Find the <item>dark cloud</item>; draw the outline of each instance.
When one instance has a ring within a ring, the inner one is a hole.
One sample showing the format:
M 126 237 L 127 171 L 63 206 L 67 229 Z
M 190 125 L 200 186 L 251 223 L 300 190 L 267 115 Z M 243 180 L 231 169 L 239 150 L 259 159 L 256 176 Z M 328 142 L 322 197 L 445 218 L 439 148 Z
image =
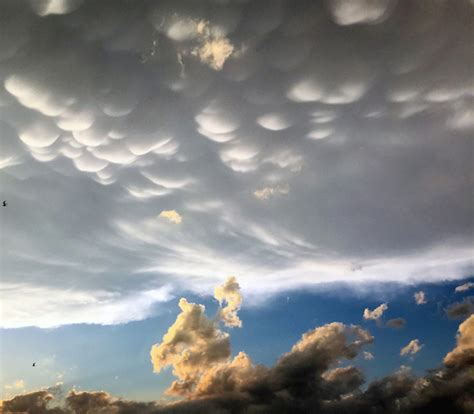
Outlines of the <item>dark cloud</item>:
M 116 323 L 145 318 L 154 309 L 137 298 L 152 297 L 158 288 L 181 289 L 182 274 L 188 276 L 186 288 L 198 292 L 207 290 L 222 274 L 238 274 L 244 291 L 253 292 L 252 301 L 282 290 L 335 281 L 386 281 L 431 280 L 472 274 L 472 204 L 469 197 L 474 180 L 472 169 L 473 98 L 470 44 L 474 34 L 472 1 L 456 1 L 282 0 L 270 6 L 266 1 L 181 1 L 5 0 L 0 3 L 0 106 L 2 190 L 11 207 L 3 212 L 7 241 L 2 284 L 8 291 L 2 325 L 12 327 L 31 325 L 48 326 L 79 322 Z M 163 211 L 176 211 L 183 219 L 178 227 L 156 218 Z M 25 294 L 31 299 L 29 307 L 19 307 Z M 43 298 L 58 297 L 47 306 Z M 93 313 L 83 296 L 95 304 Z
M 403 318 L 394 318 L 392 319 L 391 319 L 386 322 L 386 326 L 387 326 L 394 329 L 401 329 L 405 327 L 406 325 L 406 320 Z
M 469 296 L 465 298 L 460 302 L 456 302 L 448 306 L 445 310 L 448 317 L 454 319 L 464 319 L 474 313 L 474 296 Z

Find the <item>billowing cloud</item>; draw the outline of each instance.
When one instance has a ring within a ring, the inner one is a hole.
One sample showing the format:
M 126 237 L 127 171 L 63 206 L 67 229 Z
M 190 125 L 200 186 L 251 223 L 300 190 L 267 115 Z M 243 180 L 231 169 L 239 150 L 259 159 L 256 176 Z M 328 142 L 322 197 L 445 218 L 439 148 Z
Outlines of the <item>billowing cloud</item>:
M 456 346 L 444 359 L 444 367 L 432 370 L 423 377 L 416 377 L 408 367 L 403 366 L 391 375 L 375 380 L 364 387 L 364 377 L 362 371 L 352 365 L 338 366 L 342 361 L 354 359 L 373 338 L 370 333 L 357 326 L 350 326 L 335 322 L 310 330 L 286 353 L 281 356 L 272 367 L 254 365 L 246 353 L 240 352 L 236 357 L 210 360 L 206 371 L 202 371 L 197 387 L 187 390 L 186 399 L 166 403 L 130 401 L 114 397 L 104 391 L 90 392 L 70 391 L 64 400 L 64 404 L 54 404 L 54 395 L 50 389 L 19 395 L 3 402 L 3 412 L 27 412 L 33 414 L 94 414 L 105 413 L 124 414 L 231 413 L 240 414 L 258 412 L 278 414 L 298 412 L 304 413 L 316 411 L 322 414 L 329 414 L 349 412 L 357 414 L 371 413 L 380 414 L 414 414 L 431 410 L 436 407 L 451 413 L 467 413 L 474 408 L 472 367 L 474 362 L 474 315 L 459 326 Z M 206 327 L 213 333 L 216 328 L 208 318 L 203 325 L 201 305 L 193 305 L 177 317 L 182 322 L 190 316 L 187 311 L 196 312 L 190 327 L 194 331 L 203 329 L 200 341 L 213 343 L 213 335 L 205 335 Z M 184 345 L 182 354 L 198 365 L 205 362 L 201 354 L 187 353 Z M 189 340 L 184 336 L 189 330 L 181 332 L 183 341 Z M 168 332 L 177 327 L 176 322 Z M 179 347 L 179 341 L 173 344 Z
M 372 311 L 367 308 L 365 309 L 363 314 L 363 318 L 367 320 L 377 320 L 381 318 L 384 312 L 388 309 L 388 306 L 385 302 L 377 307 L 373 310 Z
M 242 302 L 242 299 L 240 291 L 240 287 L 235 277 L 230 277 L 224 284 L 215 288 L 214 292 L 214 296 L 218 301 L 221 306 L 225 301 L 225 306 L 219 310 L 219 316 L 227 327 L 241 327 L 242 323 L 237 314 Z
M 470 44 L 474 9 L 468 0 L 452 2 L 337 0 L 322 2 L 279 0 L 273 5 L 261 1 L 155 2 L 137 0 L 132 3 L 85 0 L 0 1 L 0 113 L 2 198 L 8 199 L 9 207 L 2 210 L 3 231 L 9 235 L 2 270 L 2 327 L 91 323 L 93 314 L 101 315 L 100 324 L 147 318 L 157 302 L 146 293 L 168 287 L 172 297 L 185 289 L 197 293 L 208 292 L 221 274 L 236 274 L 250 304 L 290 289 L 315 288 L 325 283 L 431 282 L 472 276 L 473 206 L 469 196 L 474 183 L 472 172 L 472 84 Z M 173 209 L 184 218 L 179 230 L 157 215 Z M 360 270 L 352 271 L 352 263 L 361 263 Z
M 386 322 L 386 326 L 387 326 L 394 329 L 401 329 L 405 327 L 406 325 L 406 320 L 403 318 L 394 318 L 392 319 L 391 319 Z
M 414 293 L 414 298 L 417 305 L 422 305 L 427 303 L 425 291 L 419 291 Z
M 414 355 L 418 353 L 424 346 L 424 345 L 420 343 L 418 339 L 413 339 L 405 346 L 400 350 L 400 355 L 404 356 L 407 355 Z
M 474 315 L 472 315 L 459 326 L 457 338 L 457 346 L 445 356 L 444 362 L 447 366 L 454 367 L 471 366 L 471 370 L 474 363 Z
M 460 302 L 456 302 L 448 306 L 445 310 L 448 317 L 454 319 L 463 319 L 468 317 L 474 313 L 474 296 L 469 296 L 465 298 Z
M 456 287 L 455 290 L 456 293 L 463 292 L 465 292 L 473 288 L 474 288 L 474 282 L 467 282 L 463 284 Z

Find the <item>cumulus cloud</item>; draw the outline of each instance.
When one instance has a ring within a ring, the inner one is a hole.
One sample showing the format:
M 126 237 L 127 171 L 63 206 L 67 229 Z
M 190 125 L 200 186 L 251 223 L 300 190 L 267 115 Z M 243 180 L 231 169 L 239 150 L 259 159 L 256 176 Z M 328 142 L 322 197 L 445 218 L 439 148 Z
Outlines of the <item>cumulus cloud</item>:
M 472 315 L 459 326 L 457 338 L 457 346 L 445 356 L 444 363 L 450 367 L 472 366 L 474 363 L 474 315 Z
M 377 320 L 381 318 L 384 312 L 388 309 L 388 306 L 385 302 L 377 307 L 373 310 L 372 311 L 367 308 L 365 309 L 363 314 L 363 318 L 367 320 Z
M 237 313 L 241 306 L 242 298 L 240 291 L 240 287 L 235 277 L 230 277 L 224 284 L 215 288 L 214 293 L 214 297 L 218 300 L 220 305 L 225 302 L 225 306 L 219 310 L 219 316 L 227 327 L 241 327 L 242 323 L 237 314 Z
M 404 356 L 407 355 L 414 355 L 418 353 L 424 346 L 424 345 L 420 343 L 418 339 L 413 339 L 405 346 L 400 350 L 400 355 Z
M 321 2 L 280 0 L 275 5 L 257 1 L 211 1 L 200 4 L 190 1 L 133 2 L 133 13 L 127 3 L 89 0 L 0 1 L 0 107 L 2 195 L 10 200 L 3 222 L 9 237 L 1 285 L 11 286 L 1 319 L 3 327 L 41 325 L 49 312 L 50 324 L 91 322 L 90 302 L 75 299 L 83 294 L 96 298 L 114 296 L 110 303 L 168 286 L 175 292 L 182 289 L 182 275 L 190 276 L 186 288 L 198 293 L 209 288 L 223 271 L 238 275 L 251 303 L 285 290 L 343 281 L 350 283 L 436 281 L 472 275 L 473 220 L 469 196 L 472 185 L 472 91 L 470 43 L 474 10 L 468 1 L 448 2 L 343 0 Z M 24 310 L 23 304 L 30 291 L 41 291 L 43 297 L 72 295 L 73 313 L 65 300 L 55 300 L 45 313 L 43 302 L 37 298 Z M 173 209 L 185 218 L 186 229 L 166 225 L 156 215 Z M 105 319 L 127 321 L 122 306 L 113 306 Z M 150 315 L 134 303 L 133 319 Z M 356 273 L 350 270 L 351 262 L 365 264 Z
M 386 326 L 387 326 L 394 329 L 400 329 L 405 327 L 406 325 L 406 320 L 403 318 L 393 318 L 395 319 L 391 319 L 386 322 Z
M 467 282 L 463 284 L 456 287 L 455 290 L 456 293 L 463 292 L 465 292 L 473 288 L 474 288 L 474 282 Z
M 474 313 L 474 296 L 469 296 L 465 298 L 460 302 L 456 302 L 448 306 L 445 310 L 448 317 L 454 319 L 463 319 L 468 317 Z
M 240 414 L 258 412 L 284 413 L 293 412 L 316 412 L 329 414 L 349 412 L 359 414 L 370 412 L 377 414 L 413 414 L 438 409 L 452 413 L 467 413 L 474 408 L 472 367 L 474 362 L 474 315 L 459 325 L 456 347 L 445 356 L 443 367 L 429 371 L 425 376 L 417 377 L 405 365 L 391 375 L 376 380 L 364 386 L 363 372 L 354 366 L 338 366 L 342 361 L 354 359 L 374 338 L 364 329 L 335 322 L 307 331 L 289 352 L 283 354 L 272 367 L 254 365 L 248 356 L 241 351 L 233 360 L 229 354 L 226 358 L 210 360 L 196 387 L 186 390 L 187 398 L 167 403 L 130 401 L 114 397 L 104 391 L 84 392 L 70 391 L 64 400 L 64 404 L 54 404 L 54 394 L 49 389 L 16 396 L 3 402 L 3 413 L 24 412 L 35 414 L 92 414 L 105 413 L 128 414 L 157 414 L 218 412 Z M 188 305 L 167 334 L 177 327 L 178 321 L 184 322 L 187 317 L 193 319 L 189 330 L 181 330 L 181 340 L 176 335 L 174 344 L 168 343 L 177 352 L 181 348 L 183 359 L 190 358 L 186 363 L 190 367 L 193 361 L 198 365 L 205 362 L 202 354 L 187 353 L 185 344 L 180 348 L 180 340 L 187 341 L 186 333 L 200 331 L 199 339 L 203 345 L 208 339 L 212 344 L 216 330 L 215 322 L 205 318 L 199 305 Z M 188 312 L 195 313 L 192 318 Z
M 414 293 L 414 298 L 417 305 L 422 305 L 427 303 L 426 299 L 426 295 L 424 291 L 419 291 Z

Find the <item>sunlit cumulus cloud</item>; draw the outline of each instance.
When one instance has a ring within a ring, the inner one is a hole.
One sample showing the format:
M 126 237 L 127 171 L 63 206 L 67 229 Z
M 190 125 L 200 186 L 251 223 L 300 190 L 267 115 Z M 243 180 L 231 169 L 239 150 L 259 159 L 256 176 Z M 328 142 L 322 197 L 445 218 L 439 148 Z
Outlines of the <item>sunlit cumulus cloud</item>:
M 367 320 L 377 320 L 381 318 L 384 312 L 388 309 L 388 305 L 385 303 L 383 303 L 371 311 L 371 310 L 367 308 L 365 309 L 363 314 L 363 318 Z
M 474 361 L 474 315 L 459 326 L 456 346 L 444 357 L 444 366 L 432 370 L 423 377 L 416 377 L 408 367 L 403 366 L 392 374 L 366 384 L 362 370 L 350 363 L 360 356 L 371 360 L 371 354 L 363 349 L 374 341 L 373 336 L 361 327 L 334 322 L 310 330 L 287 352 L 281 355 L 273 366 L 255 365 L 244 351 L 232 358 L 229 337 L 219 325 L 222 321 L 219 315 L 212 319 L 205 315 L 203 305 L 190 303 L 181 298 L 180 305 L 182 312 L 160 342 L 151 349 L 152 363 L 156 373 L 169 364 L 173 367 L 173 373 L 177 378 L 168 389 L 168 393 L 181 398 L 167 403 L 130 401 L 114 397 L 104 391 L 79 392 L 72 390 L 64 397 L 64 402 L 58 401 L 54 404 L 57 391 L 54 387 L 17 396 L 2 402 L 4 413 L 25 412 L 33 414 L 83 414 L 114 413 L 118 414 L 225 413 L 241 414 L 258 412 L 276 414 L 317 412 L 323 414 L 345 413 L 410 414 L 425 412 L 436 406 L 441 407 L 452 414 L 470 412 L 474 407 L 472 365 Z M 413 355 L 422 347 L 417 340 L 413 340 L 408 354 Z M 221 288 L 235 284 L 235 279 L 229 279 Z
M 0 1 L 0 134 L 2 139 L 0 157 L 2 197 L 9 205 L 1 210 L 2 230 L 8 237 L 3 248 L 1 326 L 13 327 L 92 323 L 120 323 L 149 317 L 166 301 L 185 290 L 197 293 L 209 292 L 222 274 L 235 274 L 249 303 L 261 302 L 276 294 L 300 288 L 311 289 L 332 281 L 369 285 L 382 282 L 413 283 L 460 279 L 473 274 L 472 137 L 474 131 L 471 45 L 474 9 L 469 1 L 330 0 L 326 1 L 152 1 L 116 2 L 85 0 Z M 174 210 L 179 216 L 158 216 Z M 154 295 L 167 287 L 169 295 Z
M 182 221 L 182 217 L 177 211 L 173 210 L 163 210 L 159 215 L 159 217 L 166 219 L 175 224 L 180 224 Z
M 427 303 L 425 291 L 419 291 L 414 294 L 414 298 L 417 305 L 422 305 Z
M 400 350 L 400 355 L 404 356 L 417 354 L 424 346 L 424 345 L 420 343 L 418 339 L 413 339 L 415 340 L 412 340 L 405 346 Z

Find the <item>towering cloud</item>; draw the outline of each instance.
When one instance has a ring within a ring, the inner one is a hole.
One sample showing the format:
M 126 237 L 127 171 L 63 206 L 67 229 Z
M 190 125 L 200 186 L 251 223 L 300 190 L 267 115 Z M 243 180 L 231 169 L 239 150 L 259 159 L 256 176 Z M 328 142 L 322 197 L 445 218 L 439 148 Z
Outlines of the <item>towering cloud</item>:
M 235 277 L 230 277 L 223 285 L 215 288 L 214 293 L 214 297 L 219 301 L 220 306 L 225 302 L 225 306 L 219 310 L 219 316 L 227 327 L 241 327 L 242 323 L 237 314 L 242 302 L 242 299 L 240 291 L 240 287 Z

